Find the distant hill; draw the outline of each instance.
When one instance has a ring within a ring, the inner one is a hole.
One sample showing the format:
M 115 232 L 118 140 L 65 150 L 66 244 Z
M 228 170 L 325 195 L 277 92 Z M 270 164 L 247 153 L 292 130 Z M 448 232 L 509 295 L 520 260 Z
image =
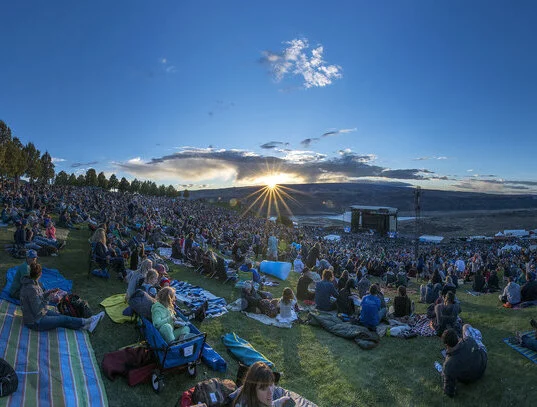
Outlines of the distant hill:
M 368 183 L 332 183 L 328 184 L 315 184 L 287 185 L 285 191 L 299 202 L 288 199 L 285 200 L 294 215 L 337 214 L 342 213 L 351 205 L 368 205 L 389 206 L 398 208 L 400 213 L 412 214 L 414 210 L 414 188 L 406 186 Z M 503 195 L 469 192 L 447 191 L 422 189 L 421 208 L 423 214 L 433 211 L 503 210 L 508 209 L 520 209 L 537 208 L 537 195 Z M 233 198 L 238 200 L 243 207 L 247 206 L 254 201 L 257 196 L 246 198 L 251 194 L 260 189 L 260 187 L 243 187 L 239 188 L 230 188 L 192 191 L 191 199 L 203 199 L 214 201 L 228 202 Z M 280 205 L 280 210 L 285 212 L 284 207 Z

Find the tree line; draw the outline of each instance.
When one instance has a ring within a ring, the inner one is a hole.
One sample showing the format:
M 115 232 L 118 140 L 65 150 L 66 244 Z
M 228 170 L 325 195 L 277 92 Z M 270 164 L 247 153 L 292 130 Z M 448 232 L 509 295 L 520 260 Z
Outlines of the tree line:
M 182 193 L 172 186 L 158 185 L 152 181 L 142 181 L 135 179 L 130 182 L 123 176 L 120 181 L 114 173 L 107 179 L 103 171 L 97 174 L 95 169 L 91 168 L 87 170 L 85 175 L 81 174 L 77 176 L 73 173 L 69 174 L 61 170 L 55 177 L 55 166 L 48 151 L 42 154 L 31 141 L 24 146 L 18 137 L 13 137 L 11 130 L 4 121 L 0 120 L 0 176 L 3 180 L 5 177 L 12 178 L 18 186 L 21 177 L 27 177 L 30 183 L 39 182 L 43 184 L 47 184 L 53 181 L 55 185 L 70 186 L 84 186 L 97 187 L 107 190 L 117 190 L 123 192 L 139 193 L 145 195 L 189 198 L 190 194 L 186 188 Z

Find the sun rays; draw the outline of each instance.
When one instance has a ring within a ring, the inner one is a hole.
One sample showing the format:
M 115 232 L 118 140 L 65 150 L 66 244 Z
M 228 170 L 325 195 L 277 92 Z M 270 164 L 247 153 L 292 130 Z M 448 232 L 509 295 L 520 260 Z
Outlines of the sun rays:
M 265 185 L 261 187 L 246 197 L 245 200 L 247 203 L 250 199 L 254 199 L 243 212 L 243 216 L 252 210 L 255 210 L 258 216 L 266 216 L 268 219 L 275 211 L 277 218 L 283 213 L 289 216 L 292 216 L 292 211 L 286 201 L 289 201 L 300 205 L 299 201 L 293 197 L 290 193 L 301 193 L 301 192 L 284 185 L 280 185 L 277 181 L 282 178 L 279 174 L 275 175 L 274 174 L 263 177 Z M 263 213 L 266 207 L 266 214 Z

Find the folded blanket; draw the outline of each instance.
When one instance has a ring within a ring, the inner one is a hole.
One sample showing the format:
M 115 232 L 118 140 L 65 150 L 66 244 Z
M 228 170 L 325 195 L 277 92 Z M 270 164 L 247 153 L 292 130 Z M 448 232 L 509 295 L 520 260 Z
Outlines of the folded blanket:
M 68 293 L 71 293 L 73 281 L 67 279 L 56 269 L 43 268 L 40 282 L 45 291 L 58 288 Z M 17 267 L 13 267 L 7 270 L 6 275 L 6 284 L 0 295 L 0 299 L 6 300 L 15 304 L 20 305 L 20 301 L 9 296 L 9 292 L 15 275 L 17 271 L 18 265 Z
M 104 307 L 106 312 L 111 319 L 116 323 L 120 323 L 131 322 L 134 320 L 132 316 L 127 316 L 122 313 L 128 306 L 125 302 L 125 294 L 117 294 L 109 297 L 103 300 L 100 305 Z

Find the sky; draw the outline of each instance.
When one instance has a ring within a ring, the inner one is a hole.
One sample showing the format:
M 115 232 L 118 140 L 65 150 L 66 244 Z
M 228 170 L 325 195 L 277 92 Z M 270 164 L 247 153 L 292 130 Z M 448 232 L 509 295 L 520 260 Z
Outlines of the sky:
M 235 186 L 321 182 L 389 182 L 427 188 L 517 194 L 537 194 L 537 3 L 533 1 L 414 1 L 278 1 L 265 2 L 213 0 L 157 1 L 22 1 L 0 3 L 0 116 L 23 143 L 32 142 L 42 151 L 49 150 L 58 171 L 83 175 L 90 168 L 130 180 L 135 178 L 192 190 Z

